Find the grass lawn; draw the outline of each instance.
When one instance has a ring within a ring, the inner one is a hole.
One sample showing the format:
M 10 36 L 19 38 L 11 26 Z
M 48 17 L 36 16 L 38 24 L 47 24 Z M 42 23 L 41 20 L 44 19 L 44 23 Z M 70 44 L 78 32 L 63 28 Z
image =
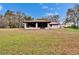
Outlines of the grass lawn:
M 26 54 L 26 55 L 33 54 L 33 55 L 42 54 L 47 55 L 47 54 L 51 55 L 49 54 L 79 54 L 79 32 L 73 32 L 73 31 L 71 32 L 63 29 L 51 30 L 31 30 L 17 29 L 0 29 L 0 53 L 1 55 L 8 54 L 16 55 L 17 54 L 23 54 L 21 55 Z
M 70 32 L 79 32 L 79 29 L 67 28 L 66 30 Z

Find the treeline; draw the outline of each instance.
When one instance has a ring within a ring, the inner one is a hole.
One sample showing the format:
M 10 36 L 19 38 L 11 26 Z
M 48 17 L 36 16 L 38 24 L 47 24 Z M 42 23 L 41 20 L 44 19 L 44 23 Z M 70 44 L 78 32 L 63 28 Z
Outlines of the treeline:
M 27 20 L 32 20 L 34 19 L 30 16 L 26 15 L 25 14 L 20 12 L 16 12 L 14 13 L 13 11 L 9 10 L 7 10 L 4 15 L 0 15 L 0 28 L 22 28 L 23 26 L 23 22 Z

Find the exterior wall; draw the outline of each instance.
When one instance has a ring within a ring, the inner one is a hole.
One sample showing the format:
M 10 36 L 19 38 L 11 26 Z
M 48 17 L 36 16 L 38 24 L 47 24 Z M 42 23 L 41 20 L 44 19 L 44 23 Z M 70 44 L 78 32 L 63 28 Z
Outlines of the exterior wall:
M 55 29 L 60 28 L 60 25 L 53 25 L 49 28 Z
M 67 23 L 66 23 L 65 27 L 68 27 L 74 25 L 74 23 L 73 22 L 69 22 Z

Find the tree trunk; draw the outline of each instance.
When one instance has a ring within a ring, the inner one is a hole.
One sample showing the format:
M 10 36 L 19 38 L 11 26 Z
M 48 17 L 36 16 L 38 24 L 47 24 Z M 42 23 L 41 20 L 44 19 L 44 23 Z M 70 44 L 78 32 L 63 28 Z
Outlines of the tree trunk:
M 77 28 L 79 28 L 79 20 L 77 20 Z

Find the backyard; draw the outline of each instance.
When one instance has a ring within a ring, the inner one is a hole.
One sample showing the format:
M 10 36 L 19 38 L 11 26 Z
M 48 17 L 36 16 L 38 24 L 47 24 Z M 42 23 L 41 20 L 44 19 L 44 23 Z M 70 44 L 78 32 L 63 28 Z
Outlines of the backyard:
M 40 29 L 42 30 L 32 30 L 16 29 L 0 29 L 0 54 L 3 55 L 7 54 L 11 55 L 9 54 L 15 55 L 19 54 L 24 55 L 22 54 L 27 55 L 32 55 L 30 54 L 35 55 L 42 55 L 40 54 L 44 55 L 48 55 L 53 54 L 57 55 L 64 54 L 62 55 L 67 54 L 79 54 L 79 30 L 75 29 L 61 29 L 45 30 Z

